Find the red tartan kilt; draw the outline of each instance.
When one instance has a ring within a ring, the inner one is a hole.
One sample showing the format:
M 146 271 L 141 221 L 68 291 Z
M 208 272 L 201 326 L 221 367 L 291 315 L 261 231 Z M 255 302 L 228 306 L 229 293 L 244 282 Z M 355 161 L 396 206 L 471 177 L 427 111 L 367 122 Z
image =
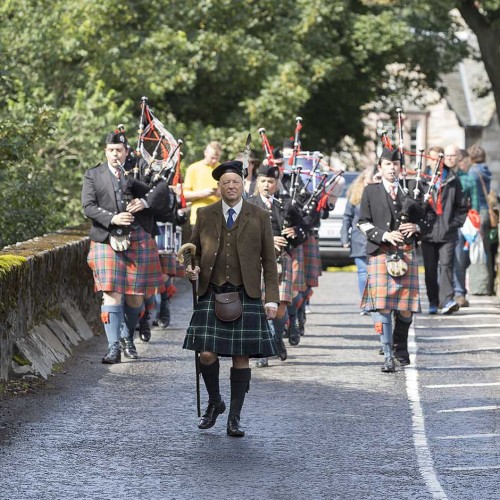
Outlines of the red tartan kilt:
M 417 258 L 416 251 L 404 252 L 404 259 L 408 266 L 408 271 L 403 277 L 393 277 L 388 274 L 386 266 L 386 253 L 373 256 L 368 256 L 367 280 L 360 307 L 369 310 L 390 310 L 420 312 L 420 300 Z
M 144 295 L 148 296 L 164 290 L 164 286 L 156 241 L 142 228 L 131 233 L 131 246 L 124 252 L 115 252 L 108 243 L 91 242 L 90 250 L 87 259 L 88 264 L 94 273 L 95 291 L 112 292 L 134 295 Z
M 278 261 L 279 296 L 280 302 L 292 302 L 293 298 L 292 273 L 292 260 L 290 256 L 287 252 L 283 251 Z M 261 284 L 261 288 L 262 300 L 265 300 L 265 286 L 263 277 L 262 275 Z
M 177 276 L 178 263 L 176 257 L 174 253 L 169 253 L 167 254 L 159 254 L 160 262 L 161 266 L 162 274 L 167 275 L 173 277 Z
M 322 273 L 320 252 L 319 251 L 319 243 L 315 236 L 310 236 L 303 244 L 304 264 L 305 282 L 308 287 L 316 287 L 320 284 L 318 279 Z
M 303 250 L 302 245 L 300 245 L 293 249 L 290 254 L 292 259 L 292 269 L 293 291 L 298 292 L 305 291 L 307 287 L 305 282 Z

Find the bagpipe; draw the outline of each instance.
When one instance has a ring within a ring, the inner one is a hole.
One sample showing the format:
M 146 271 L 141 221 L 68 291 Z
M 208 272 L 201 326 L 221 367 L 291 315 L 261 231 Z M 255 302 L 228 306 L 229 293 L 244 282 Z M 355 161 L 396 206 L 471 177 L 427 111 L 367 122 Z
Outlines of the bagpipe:
M 289 157 L 284 154 L 284 158 L 289 168 L 283 167 L 282 172 L 282 182 L 284 186 L 288 186 L 288 194 L 281 193 L 275 200 L 282 215 L 282 229 L 296 227 L 299 233 L 296 238 L 286 238 L 289 243 L 288 248 L 298 246 L 307 239 L 310 230 L 319 223 L 319 218 L 327 218 L 331 207 L 328 201 L 330 194 L 338 183 L 343 171 L 333 175 L 326 173 L 320 173 L 323 156 L 319 151 L 311 152 L 301 152 L 301 141 L 302 117 L 296 117 L 296 125 L 293 138 L 293 148 Z M 258 130 L 261 137 L 264 152 L 269 165 L 275 165 L 274 151 L 267 138 L 265 127 Z M 305 182 L 302 177 L 306 177 Z
M 443 161 L 443 154 L 440 153 L 433 168 L 430 176 L 423 171 L 423 166 L 424 158 L 432 160 L 435 159 L 424 155 L 424 149 L 419 149 L 414 178 L 408 180 L 408 172 L 405 157 L 414 154 L 404 149 L 403 130 L 403 120 L 401 108 L 397 108 L 397 115 L 398 149 L 401 168 L 400 175 L 401 184 L 398 182 L 399 189 L 402 195 L 402 202 L 400 222 L 402 224 L 407 222 L 416 223 L 423 219 L 435 219 L 435 213 L 431 217 L 430 212 L 435 212 L 432 196 L 432 192 L 442 171 Z M 392 143 L 388 135 L 387 130 L 383 130 L 381 138 L 382 147 L 393 151 Z M 414 181 L 413 189 L 410 191 L 409 184 Z M 405 239 L 405 243 L 411 242 L 410 241 Z
M 318 151 L 310 152 L 301 150 L 302 117 L 296 117 L 296 125 L 293 140 L 293 147 L 290 157 L 283 156 L 290 169 L 285 168 L 282 173 L 289 177 L 288 181 L 282 180 L 283 184 L 288 184 L 288 194 L 291 201 L 289 211 L 295 211 L 303 218 L 322 212 L 329 212 L 328 198 L 343 174 L 343 170 L 334 175 L 326 173 L 320 173 L 320 167 L 325 165 L 322 154 Z M 272 147 L 269 142 L 264 128 L 260 128 L 259 133 L 262 140 L 262 146 L 269 164 L 273 165 L 275 160 Z M 304 168 L 307 164 L 308 168 Z
M 182 154 L 180 150 L 183 143 L 181 139 L 176 140 L 159 119 L 155 117 L 147 103 L 149 98 L 141 97 L 141 112 L 139 121 L 137 145 L 135 150 L 129 149 L 129 154 L 124 166 L 125 174 L 127 181 L 125 192 L 126 199 L 132 197 L 142 198 L 147 195 L 149 204 L 156 221 L 162 223 L 182 224 L 188 219 L 181 208 L 185 208 L 185 201 L 182 195 L 182 184 L 179 198 L 169 187 L 173 185 L 181 184 L 180 165 Z M 119 124 L 119 128 L 124 132 L 123 126 Z

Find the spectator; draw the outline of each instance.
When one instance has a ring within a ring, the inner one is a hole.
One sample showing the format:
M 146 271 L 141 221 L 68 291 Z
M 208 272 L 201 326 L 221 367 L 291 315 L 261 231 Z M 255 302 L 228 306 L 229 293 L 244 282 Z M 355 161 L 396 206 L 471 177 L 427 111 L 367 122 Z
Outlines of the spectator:
M 456 165 L 459 152 L 458 147 L 449 144 L 444 151 L 444 163 L 439 176 L 430 193 L 429 202 L 435 210 L 437 217 L 431 233 L 423 236 L 422 247 L 422 252 L 425 270 L 425 280 L 429 305 L 429 314 L 437 314 L 438 307 L 442 307 L 442 314 L 451 314 L 459 309 L 459 305 L 454 299 L 453 274 L 454 254 L 457 237 L 457 231 L 465 221 L 468 209 L 464 198 L 460 182 L 452 168 Z
M 454 282 L 455 300 L 460 307 L 469 307 L 469 302 L 466 297 L 467 293 L 466 284 L 466 273 L 470 263 L 469 250 L 464 236 L 460 227 L 458 230 L 457 243 L 455 248 L 454 269 Z M 466 202 L 469 209 L 478 210 L 478 195 L 476 183 L 473 177 L 468 174 L 470 166 L 470 155 L 466 150 L 460 149 L 457 164 L 456 172 L 459 178 Z
M 204 151 L 204 159 L 189 165 L 185 175 L 183 193 L 186 200 L 192 203 L 190 214 L 190 223 L 192 227 L 196 222 L 196 213 L 199 208 L 212 204 L 220 199 L 220 192 L 217 186 L 217 182 L 213 179 L 212 174 L 213 170 L 218 166 L 222 150 L 221 144 L 216 141 L 212 141 L 206 147 Z
M 469 273 L 470 292 L 475 295 L 492 295 L 493 289 L 492 243 L 490 240 L 490 231 L 492 228 L 490 222 L 488 196 L 490 192 L 492 175 L 486 163 L 486 154 L 483 148 L 476 144 L 468 149 L 472 164 L 469 173 L 476 182 L 478 197 L 478 209 L 481 221 L 480 232 L 483 242 L 486 258 L 486 264 L 472 264 L 474 272 Z
M 363 192 L 366 186 L 372 182 L 374 172 L 372 167 L 368 167 L 357 177 L 348 190 L 347 195 L 348 199 L 343 217 L 343 224 L 341 230 L 341 242 L 345 249 L 350 247 L 350 256 L 354 259 L 357 269 L 359 291 L 362 298 L 366 283 L 367 271 L 366 237 L 357 226 L 359 219 L 360 205 Z M 361 315 L 367 315 L 370 313 L 363 309 Z

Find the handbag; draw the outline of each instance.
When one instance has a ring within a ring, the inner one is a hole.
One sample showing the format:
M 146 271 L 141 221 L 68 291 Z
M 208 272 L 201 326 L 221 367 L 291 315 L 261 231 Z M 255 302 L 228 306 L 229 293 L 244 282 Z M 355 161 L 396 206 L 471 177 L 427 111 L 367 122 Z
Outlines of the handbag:
M 404 259 L 401 251 L 397 251 L 395 252 L 387 253 L 386 260 L 386 266 L 388 274 L 394 277 L 399 277 L 403 276 L 407 273 L 408 269 L 408 265 Z
M 242 316 L 242 305 L 239 292 L 229 292 L 223 293 L 215 294 L 215 313 L 218 319 L 224 322 L 231 322 L 236 320 Z

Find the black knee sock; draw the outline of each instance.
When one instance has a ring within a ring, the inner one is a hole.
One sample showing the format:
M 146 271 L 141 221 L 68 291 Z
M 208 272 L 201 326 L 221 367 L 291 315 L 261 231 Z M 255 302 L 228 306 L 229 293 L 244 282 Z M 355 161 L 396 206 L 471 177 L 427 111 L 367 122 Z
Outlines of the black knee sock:
M 412 322 L 412 315 L 408 318 L 404 317 L 399 314 L 395 314 L 395 320 L 393 336 L 394 349 L 396 352 L 401 351 L 408 351 L 408 335 L 410 326 Z
M 205 365 L 200 362 L 200 371 L 202 375 L 208 394 L 209 398 L 209 402 L 220 402 L 221 398 L 219 386 L 219 372 L 220 366 L 218 358 L 215 362 L 209 365 Z
M 249 389 L 249 384 L 251 377 L 251 368 L 245 368 L 239 369 L 232 367 L 230 376 L 231 390 L 231 401 L 230 405 L 229 416 L 236 416 L 240 417 L 241 410 L 244 402 L 245 396 Z

